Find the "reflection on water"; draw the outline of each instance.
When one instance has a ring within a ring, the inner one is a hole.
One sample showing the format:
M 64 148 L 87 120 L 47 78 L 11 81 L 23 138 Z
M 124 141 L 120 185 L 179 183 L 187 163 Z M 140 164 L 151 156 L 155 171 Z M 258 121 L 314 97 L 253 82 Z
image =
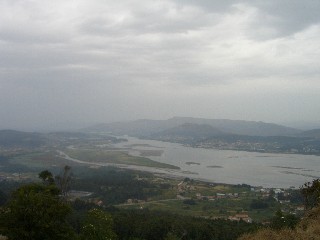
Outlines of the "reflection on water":
M 151 140 L 144 140 L 128 137 L 128 142 L 116 144 L 115 147 L 121 148 L 123 147 L 130 148 L 128 153 L 138 156 L 142 153 L 145 153 L 154 150 L 156 154 L 150 154 L 149 158 L 153 160 L 178 166 L 182 170 L 171 173 L 175 175 L 201 179 L 216 182 L 235 184 L 239 184 L 246 183 L 254 186 L 275 187 L 282 187 L 287 188 L 291 186 L 299 187 L 309 180 L 320 177 L 320 156 L 280 154 L 272 154 L 238 151 L 224 150 L 206 149 L 186 147 L 179 144 L 163 142 Z M 305 173 L 311 169 L 315 172 L 311 175 Z M 158 149 L 161 148 L 161 153 Z

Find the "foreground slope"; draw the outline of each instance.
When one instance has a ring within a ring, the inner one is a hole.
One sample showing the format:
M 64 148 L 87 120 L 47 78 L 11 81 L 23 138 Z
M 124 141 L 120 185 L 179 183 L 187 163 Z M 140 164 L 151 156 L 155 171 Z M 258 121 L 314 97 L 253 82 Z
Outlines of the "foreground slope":
M 288 229 L 283 229 L 278 231 L 269 229 L 265 229 L 261 230 L 254 234 L 248 234 L 243 236 L 238 239 L 241 240 L 271 240 L 269 239 L 276 240 L 302 240 L 311 239 L 316 240 L 320 239 L 320 207 L 314 209 L 307 214 L 297 226 L 294 230 Z

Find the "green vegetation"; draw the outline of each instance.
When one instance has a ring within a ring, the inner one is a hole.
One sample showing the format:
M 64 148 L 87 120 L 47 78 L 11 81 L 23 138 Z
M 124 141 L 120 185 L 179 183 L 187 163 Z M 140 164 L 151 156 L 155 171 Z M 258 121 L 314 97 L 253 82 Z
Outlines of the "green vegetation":
M 304 199 L 306 207 L 306 208 L 311 209 L 319 205 L 320 201 L 320 179 L 316 179 L 311 182 L 309 182 L 304 184 L 304 189 L 303 187 L 302 192 Z
M 272 219 L 270 227 L 277 230 L 287 228 L 294 229 L 295 227 L 298 223 L 300 219 L 296 216 L 292 214 L 284 213 L 282 211 L 278 210 L 275 214 L 275 215 Z
M 46 186 L 38 184 L 29 184 L 21 187 L 14 191 L 10 200 L 6 206 L 1 209 L 0 226 L 1 233 L 9 237 L 9 239 L 15 240 L 26 239 L 40 240 L 47 239 L 74 239 L 73 231 L 69 224 L 66 221 L 66 216 L 71 213 L 71 208 L 59 199 L 59 190 L 53 185 Z
M 7 196 L 1 189 L 0 191 L 0 206 L 4 205 L 7 201 Z
M 83 239 L 116 239 L 116 235 L 112 229 L 112 220 L 111 215 L 99 209 L 92 208 L 87 211 L 84 218 L 79 217 L 76 213 L 76 222 L 80 222 L 80 232 L 71 226 L 72 221 L 70 221 L 75 214 L 65 196 L 61 195 L 62 191 L 56 186 L 52 173 L 47 170 L 40 172 L 39 177 L 42 181 L 42 184 L 36 183 L 32 183 L 24 185 L 13 191 L 10 200 L 4 206 L 0 207 L 0 236 L 4 235 L 13 240 L 36 240 L 66 239 L 70 240 Z M 69 176 L 70 167 L 66 166 L 63 171 L 66 176 Z
M 31 171 L 35 172 L 36 171 L 40 171 L 45 168 L 52 168 L 54 167 L 59 168 L 65 165 L 75 166 L 76 164 L 63 158 L 59 157 L 55 151 L 50 151 L 44 152 L 37 151 L 33 152 L 30 152 L 22 153 L 15 155 L 12 156 L 7 159 L 10 169 L 13 169 L 16 173 L 17 171 L 22 172 Z M 19 167 L 19 169 L 16 168 Z
M 283 228 L 279 229 L 264 228 L 255 233 L 248 234 L 244 234 L 239 240 L 271 240 L 269 239 L 276 240 L 294 240 L 319 239 L 320 223 L 320 208 L 315 208 L 307 213 L 305 217 L 294 227 L 287 226 Z M 295 225 L 297 222 L 295 219 Z M 282 223 L 284 221 L 282 218 Z
M 272 219 L 271 228 L 267 229 L 266 228 L 252 234 L 246 234 L 238 240 L 267 240 L 271 239 L 280 240 L 292 240 L 319 239 L 320 225 L 320 210 L 319 206 L 320 200 L 319 196 L 320 188 L 319 179 L 316 179 L 311 182 L 306 183 L 301 190 L 305 200 L 305 204 L 308 209 L 310 209 L 300 222 L 296 216 L 289 214 L 285 214 L 281 211 L 277 211 L 274 218 Z
M 256 222 L 262 222 L 270 220 L 278 209 L 283 206 L 271 196 L 263 196 L 263 193 L 250 190 L 250 186 L 246 185 L 237 185 L 213 184 L 185 179 L 183 185 L 178 181 L 170 180 L 170 187 L 161 191 L 163 198 L 156 196 L 151 196 L 148 201 L 127 203 L 117 205 L 117 207 L 124 209 L 139 209 L 143 208 L 155 211 L 160 211 L 169 212 L 181 215 L 193 216 L 209 218 L 213 219 L 218 218 L 226 219 L 237 214 L 246 213 Z M 181 187 L 177 187 L 179 183 Z
M 96 169 L 80 167 L 82 168 L 74 168 L 73 173 L 74 177 L 71 182 L 72 189 L 77 190 L 93 192 L 94 193 L 92 197 L 99 199 L 106 205 L 121 204 L 126 203 L 128 199 L 133 199 L 143 201 L 155 200 L 171 198 L 176 198 L 176 191 L 172 189 L 171 180 L 167 180 L 155 178 L 152 174 L 148 173 L 131 171 L 108 167 L 103 167 Z
M 242 222 L 238 223 L 222 220 L 209 220 L 202 218 L 186 217 L 166 212 L 143 210 L 134 211 L 118 210 L 114 208 L 109 208 L 109 212 L 101 209 L 88 202 L 77 200 L 70 204 L 67 198 L 61 196 L 61 191 L 53 180 L 54 178 L 51 172 L 46 170 L 38 174 L 43 183 L 33 183 L 24 185 L 13 191 L 12 196 L 6 205 L 0 208 L 1 213 L 0 218 L 0 233 L 12 239 L 78 239 L 146 239 L 168 239 L 176 237 L 186 239 L 235 239 L 243 233 L 252 231 L 256 229 L 257 225 Z M 126 174 L 118 176 L 119 182 Z M 69 176 L 69 167 L 66 174 Z M 66 173 L 66 167 L 63 172 Z M 126 178 L 130 178 L 129 174 Z
M 94 208 L 87 212 L 86 216 L 84 220 L 83 225 L 81 229 L 80 238 L 84 240 L 95 240 L 112 239 L 116 239 L 116 235 L 112 229 L 113 225 L 113 220 L 111 215 L 104 211 L 100 209 Z
M 137 210 L 133 211 L 118 211 L 113 213 L 115 231 L 120 239 L 126 240 L 133 239 L 157 240 L 162 239 L 175 239 L 198 240 L 208 239 L 217 240 L 237 239 L 243 233 L 255 231 L 259 226 L 255 224 L 248 224 L 242 221 L 240 222 L 234 222 L 218 219 L 214 220 L 210 220 L 202 218 L 193 218 L 195 217 L 177 215 L 165 212 L 161 212 L 145 210 Z
M 110 143 L 123 141 L 113 137 L 96 135 L 57 133 L 46 136 L 46 145 L 36 148 L 27 148 L 13 147 L 0 149 L 0 233 L 14 239 L 49 239 L 115 239 L 141 240 L 156 239 L 236 239 L 244 233 L 251 233 L 262 227 L 261 223 L 267 224 L 270 228 L 290 234 L 294 232 L 298 237 L 303 228 L 310 229 L 308 223 L 299 223 L 299 217 L 303 215 L 302 201 L 305 200 L 307 209 L 317 209 L 319 201 L 319 179 L 306 184 L 301 193 L 293 189 L 266 189 L 244 185 L 215 184 L 188 179 L 170 178 L 160 174 L 154 174 L 113 167 L 99 166 L 106 163 L 167 168 L 177 168 L 173 166 L 155 162 L 143 157 L 130 156 L 127 151 L 131 148 L 114 149 Z M 82 164 L 72 161 L 66 156 L 58 155 L 61 150 L 72 157 L 87 163 Z M 145 151 L 143 155 L 154 155 L 159 153 L 138 149 L 137 152 Z M 275 234 L 274 230 L 262 230 L 270 235 Z M 244 235 L 249 238 L 255 235 Z
M 176 169 L 180 168 L 169 164 L 162 163 L 151 160 L 147 158 L 141 157 L 132 156 L 124 152 L 120 151 L 87 150 L 77 149 L 69 149 L 65 151 L 70 157 L 84 161 L 88 162 L 97 163 L 123 164 L 128 165 L 144 166 L 148 167 L 161 168 Z
M 275 212 L 280 206 L 279 204 L 275 204 L 275 206 L 265 209 L 258 210 L 250 208 L 250 202 L 246 199 L 242 200 L 242 199 L 237 200 L 233 199 L 206 200 L 184 199 L 186 200 L 172 199 L 170 200 L 162 200 L 139 203 L 116 205 L 124 209 L 139 209 L 143 208 L 155 211 L 161 211 L 174 213 L 180 215 L 184 215 L 202 217 L 216 219 L 214 218 L 219 218 L 226 219 L 231 216 L 244 212 L 250 216 L 254 221 L 261 222 L 265 221 L 272 218 Z
M 94 169 L 83 167 L 66 167 L 56 176 L 47 170 L 40 172 L 39 177 L 42 182 L 24 184 L 13 191 L 11 198 L 7 201 L 7 195 L 2 197 L 8 202 L 1 207 L 0 224 L 0 233 L 14 239 L 106 239 L 138 239 L 142 240 L 157 239 L 236 239 L 245 234 L 242 240 L 253 239 L 254 232 L 262 228 L 257 234 L 263 239 L 259 234 L 263 233 L 274 234 L 274 230 L 267 230 L 256 221 L 270 221 L 269 227 L 281 232 L 302 234 L 303 226 L 309 230 L 309 223 L 299 222 L 298 218 L 288 212 L 290 205 L 281 204 L 274 199 L 275 192 L 271 191 L 267 197 L 265 191 L 261 192 L 246 185 L 237 185 L 215 184 L 197 181 L 187 178 L 183 180 L 165 178 L 151 174 L 106 167 Z M 92 191 L 91 195 L 78 199 L 74 199 L 68 189 L 83 191 Z M 243 220 L 226 220 L 231 216 L 248 215 L 256 222 L 248 223 Z M 302 192 L 311 196 L 317 189 L 316 184 L 308 184 Z M 276 195 L 285 201 L 293 190 Z M 298 199 L 293 193 L 293 199 Z

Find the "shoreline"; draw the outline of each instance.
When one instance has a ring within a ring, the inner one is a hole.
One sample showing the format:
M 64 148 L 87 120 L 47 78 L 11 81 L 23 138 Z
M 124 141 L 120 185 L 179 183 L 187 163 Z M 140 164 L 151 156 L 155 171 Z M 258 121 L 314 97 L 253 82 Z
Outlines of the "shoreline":
M 89 166 L 110 167 L 114 167 L 122 169 L 126 169 L 131 170 L 151 173 L 155 175 L 158 175 L 162 177 L 173 179 L 180 179 L 182 180 L 186 178 L 193 179 L 193 180 L 209 184 L 228 185 L 234 186 L 241 185 L 247 185 L 254 188 L 258 188 L 279 189 L 299 189 L 302 185 L 298 187 L 294 186 L 287 187 L 271 186 L 273 187 L 267 186 L 262 186 L 254 185 L 242 182 L 243 183 L 233 183 L 217 182 L 209 179 L 193 176 L 187 175 L 180 170 L 170 169 L 164 169 L 144 166 L 130 165 L 124 164 L 104 163 L 92 162 L 88 162 L 73 158 L 69 156 L 63 152 L 58 149 L 59 157 L 62 157 L 64 159 L 75 162 L 80 164 L 84 164 Z

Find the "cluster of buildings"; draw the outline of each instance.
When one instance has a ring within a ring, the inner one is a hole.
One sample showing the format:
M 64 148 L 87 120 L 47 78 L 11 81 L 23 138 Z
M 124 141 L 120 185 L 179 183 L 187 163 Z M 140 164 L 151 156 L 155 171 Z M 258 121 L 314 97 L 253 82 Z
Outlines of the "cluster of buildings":
M 239 193 L 217 193 L 214 195 L 207 195 L 205 196 L 200 193 L 196 193 L 196 198 L 199 200 L 212 200 L 228 198 L 237 198 L 239 197 Z
M 244 212 L 243 213 L 239 213 L 234 215 L 235 216 L 230 216 L 229 215 L 228 220 L 233 221 L 238 221 L 236 222 L 243 221 L 244 221 L 248 223 L 252 223 L 252 218 L 250 218 L 248 214 Z
M 315 146 L 305 142 L 301 142 L 300 144 L 293 144 L 288 146 L 281 144 L 277 142 L 256 142 L 252 141 L 238 140 L 233 142 L 229 142 L 218 139 L 211 139 L 207 140 L 194 143 L 190 144 L 191 147 L 205 148 L 209 148 L 229 150 L 240 150 L 258 152 L 269 152 L 280 153 L 303 154 L 320 154 L 320 146 Z
M 249 142 L 240 140 L 233 142 L 228 142 L 217 139 L 211 139 L 213 140 L 209 140 L 202 142 L 197 143 L 192 145 L 192 147 L 207 148 L 211 148 L 229 150 L 242 150 L 251 151 L 262 152 L 266 152 L 266 149 L 275 149 L 278 147 L 274 145 L 276 144 L 270 143 Z

